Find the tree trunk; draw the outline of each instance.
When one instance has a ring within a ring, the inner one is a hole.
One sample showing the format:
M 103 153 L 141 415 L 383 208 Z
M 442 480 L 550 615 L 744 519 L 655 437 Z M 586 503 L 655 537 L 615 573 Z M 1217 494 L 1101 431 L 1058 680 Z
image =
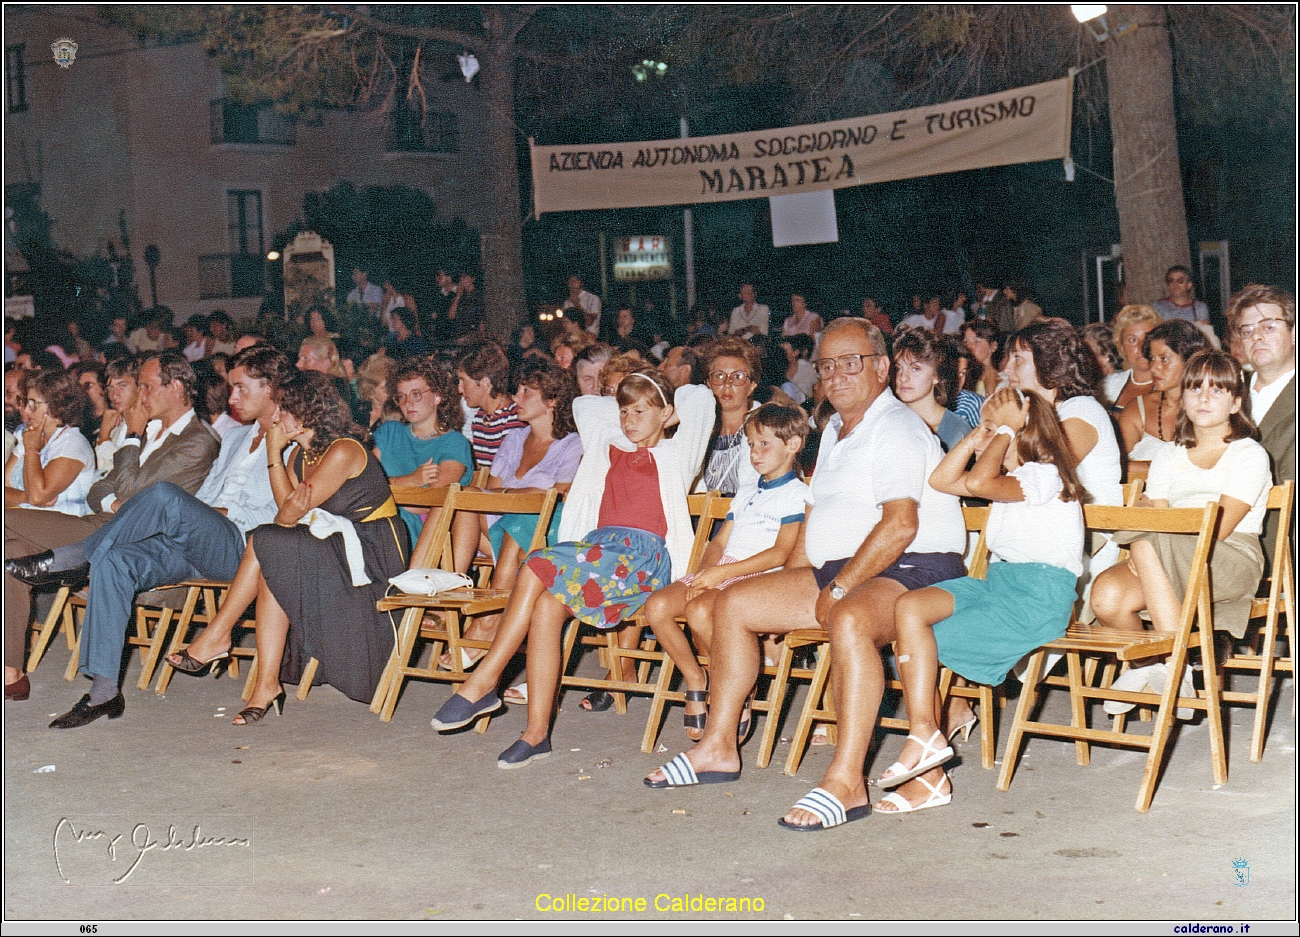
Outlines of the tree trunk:
M 522 230 L 519 171 L 514 136 L 514 112 L 515 43 L 508 29 L 508 13 L 498 7 L 484 6 L 484 21 L 486 38 L 484 59 L 481 63 L 480 84 L 486 111 L 485 153 L 487 217 L 482 229 L 482 256 L 484 279 L 484 301 L 489 335 L 507 339 L 513 328 L 525 315 L 525 295 L 522 265 Z
M 1128 303 L 1149 303 L 1164 297 L 1164 272 L 1175 263 L 1190 267 L 1191 260 L 1174 112 L 1172 52 L 1165 5 L 1127 5 L 1112 8 L 1112 31 L 1120 24 L 1136 24 L 1136 28 L 1108 42 L 1106 63 L 1111 127 L 1114 144 L 1114 187 L 1121 234 Z

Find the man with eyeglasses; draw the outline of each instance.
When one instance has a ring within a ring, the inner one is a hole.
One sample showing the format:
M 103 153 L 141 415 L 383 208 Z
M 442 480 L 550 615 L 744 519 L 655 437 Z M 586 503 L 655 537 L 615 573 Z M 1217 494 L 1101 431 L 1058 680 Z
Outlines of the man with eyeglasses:
M 943 453 L 927 425 L 888 390 L 890 363 L 881 331 L 865 319 L 844 317 L 826 326 L 815 366 L 835 412 L 823 433 L 812 483 L 812 507 L 785 568 L 735 583 L 719 595 L 711 654 L 711 706 L 704 738 L 686 757 L 700 782 L 733 777 L 739 771 L 738 726 L 748 731 L 750 693 L 758 676 L 759 634 L 825 627 L 831 635 L 832 675 L 839 732 L 835 756 L 815 791 L 789 811 L 781 822 L 787 827 L 819 831 L 866 815 L 870 809 L 862 772 L 884 688 L 884 669 L 879 649 L 895 639 L 894 603 L 903 592 L 964 575 L 965 526 L 958 498 L 935 491 L 927 482 Z
M 1296 381 L 1295 300 L 1288 292 L 1277 288 L 1255 284 L 1251 284 L 1231 297 L 1227 311 L 1229 326 L 1241 340 L 1243 349 L 1255 373 L 1250 382 L 1251 414 L 1260 432 L 1262 444 L 1271 457 L 1275 483 L 1296 479 Z M 1270 559 L 1276 531 L 1276 515 L 1270 513 L 1266 519 L 1264 546 Z

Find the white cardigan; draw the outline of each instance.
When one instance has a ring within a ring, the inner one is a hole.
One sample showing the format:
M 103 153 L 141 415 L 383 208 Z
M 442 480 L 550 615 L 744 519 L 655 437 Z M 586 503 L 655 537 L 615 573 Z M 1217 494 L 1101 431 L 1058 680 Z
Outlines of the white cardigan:
M 667 525 L 666 541 L 671 560 L 673 580 L 685 574 L 694 537 L 686 496 L 703 459 L 714 422 L 714 397 L 708 388 L 696 385 L 684 385 L 676 390 L 674 404 L 680 421 L 673 439 L 665 438 L 651 450 L 658 474 L 661 501 Z M 584 446 L 584 454 L 566 500 L 559 530 L 560 541 L 580 541 L 598 527 L 606 477 L 610 467 L 609 445 L 631 452 L 636 448 L 622 432 L 616 398 L 585 395 L 574 399 L 573 406 L 574 419 Z

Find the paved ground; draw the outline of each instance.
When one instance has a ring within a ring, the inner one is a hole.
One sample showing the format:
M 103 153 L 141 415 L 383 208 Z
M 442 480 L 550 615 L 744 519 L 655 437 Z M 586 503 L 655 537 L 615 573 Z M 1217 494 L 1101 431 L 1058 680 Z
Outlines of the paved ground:
M 418 920 L 581 917 L 537 910 L 566 895 L 644 898 L 645 911 L 617 914 L 625 918 L 740 917 L 763 919 L 1165 919 L 1230 922 L 1296 919 L 1296 754 L 1291 682 L 1284 684 L 1263 763 L 1248 761 L 1249 710 L 1232 711 L 1229 784 L 1214 788 L 1204 726 L 1182 727 L 1149 815 L 1132 811 L 1145 754 L 1095 748 L 1090 768 L 1077 767 L 1071 744 L 1033 739 L 1009 794 L 996 792 L 994 773 L 979 767 L 978 733 L 960 747 L 953 806 L 906 817 L 875 816 L 823 834 L 794 834 L 774 821 L 814 784 L 830 755 L 814 748 L 796 778 L 781 775 L 785 744 L 767 771 L 748 766 L 737 784 L 680 791 L 649 791 L 639 779 L 687 744 L 674 710 L 663 736 L 668 752 L 648 757 L 638 750 L 648 702 L 634 700 L 629 715 L 583 713 L 570 693 L 554 732 L 555 756 L 518 772 L 499 771 L 494 759 L 521 731 L 524 713 L 513 707 L 483 735 L 437 735 L 427 721 L 449 691 L 441 685 L 413 684 L 388 725 L 326 686 L 261 727 L 235 728 L 228 720 L 239 708 L 237 681 L 176 677 L 165 698 L 129 689 L 125 717 L 62 733 L 45 727 L 87 687 L 62 682 L 67 647 L 58 644 L 34 677 L 31 701 L 5 704 L 5 918 L 16 920 L 367 918 Z M 761 911 L 742 914 L 673 913 L 672 900 L 682 895 L 761 900 Z M 898 754 L 902 737 L 888 734 L 873 762 L 876 774 Z M 1249 885 L 1237 887 L 1234 859 L 1248 862 Z

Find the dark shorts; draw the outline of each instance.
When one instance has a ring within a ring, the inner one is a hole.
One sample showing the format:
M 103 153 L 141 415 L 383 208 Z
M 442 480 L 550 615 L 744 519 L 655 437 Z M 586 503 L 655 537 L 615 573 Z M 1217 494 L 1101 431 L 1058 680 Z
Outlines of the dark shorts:
M 965 576 L 966 571 L 961 555 L 956 553 L 903 553 L 897 561 L 878 574 L 879 578 L 885 578 L 898 582 L 910 591 L 927 587 L 937 583 Z M 821 567 L 812 569 L 819 590 L 826 588 L 851 558 L 828 561 Z

